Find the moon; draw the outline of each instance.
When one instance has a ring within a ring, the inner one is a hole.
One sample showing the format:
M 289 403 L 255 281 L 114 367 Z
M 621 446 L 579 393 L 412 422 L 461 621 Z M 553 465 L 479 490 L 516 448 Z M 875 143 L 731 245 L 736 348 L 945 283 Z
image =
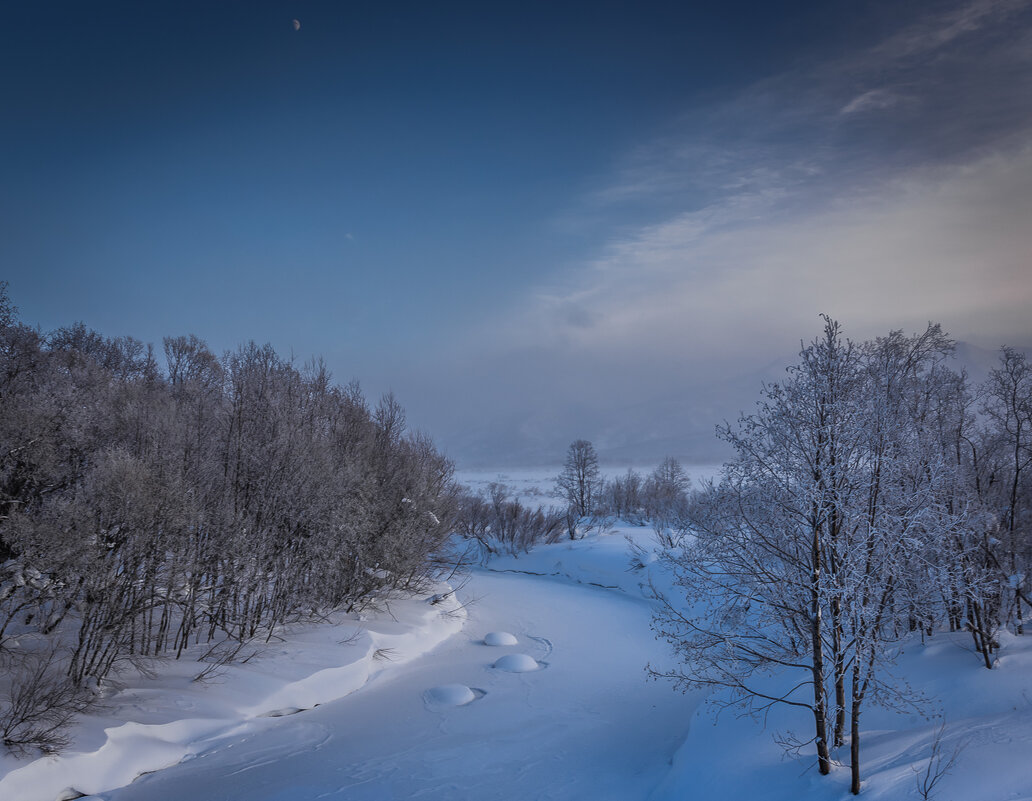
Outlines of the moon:
M 299 20 L 297 19 L 293 19 L 292 22 L 295 31 L 299 31 L 301 28 L 301 24 Z

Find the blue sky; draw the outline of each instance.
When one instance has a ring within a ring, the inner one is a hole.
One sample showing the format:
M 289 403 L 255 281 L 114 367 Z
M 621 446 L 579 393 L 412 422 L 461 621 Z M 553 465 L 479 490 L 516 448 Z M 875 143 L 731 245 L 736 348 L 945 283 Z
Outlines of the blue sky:
M 196 333 L 220 351 L 252 338 L 300 359 L 322 354 L 340 381 L 358 378 L 372 395 L 393 387 L 416 425 L 428 429 L 460 463 L 557 462 L 571 439 L 586 436 L 614 459 L 708 458 L 713 425 L 749 403 L 769 365 L 785 363 L 828 311 L 858 338 L 938 320 L 954 335 L 987 347 L 1032 341 L 1032 4 L 1023 0 L 964 2 L 365 4 L 337 2 L 7 3 L 0 45 L 3 180 L 0 184 L 0 264 L 22 318 L 48 329 L 80 319 L 108 335 L 128 334 L 159 344 L 164 335 Z

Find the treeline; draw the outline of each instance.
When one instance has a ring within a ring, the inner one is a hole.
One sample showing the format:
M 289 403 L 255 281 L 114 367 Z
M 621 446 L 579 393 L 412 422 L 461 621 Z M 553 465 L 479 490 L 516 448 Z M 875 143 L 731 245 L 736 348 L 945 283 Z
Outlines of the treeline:
M 556 494 L 565 501 L 571 522 L 584 519 L 617 518 L 639 526 L 650 522 L 659 529 L 684 527 L 687 515 L 690 486 L 690 478 L 676 458 L 666 457 L 651 473 L 643 474 L 629 468 L 623 475 L 607 480 L 602 476 L 597 454 L 591 442 L 582 439 L 572 442 L 568 449 L 563 470 L 556 479 Z
M 664 674 L 683 687 L 715 686 L 730 689 L 730 699 L 760 711 L 780 702 L 807 709 L 813 716 L 813 734 L 794 745 L 815 745 L 820 773 L 830 772 L 835 748 L 849 746 L 853 793 L 860 791 L 860 723 L 865 702 L 904 707 L 913 699 L 886 671 L 902 639 L 942 630 L 967 631 L 986 669 L 993 667 L 1002 627 L 1022 634 L 1032 588 L 1032 369 L 1021 352 L 1004 347 L 998 365 L 980 387 L 946 364 L 953 345 L 936 324 L 914 337 L 895 332 L 870 342 L 846 341 L 837 323 L 827 318 L 823 336 L 808 345 L 783 381 L 765 387 L 756 411 L 719 433 L 737 451 L 720 480 L 695 496 L 689 513 L 690 533 L 666 558 L 684 596 L 667 598 L 654 624 L 683 660 L 682 668 Z M 787 694 L 772 693 L 762 676 L 781 670 L 795 671 L 799 682 Z
M 689 506 L 691 483 L 688 475 L 677 459 L 668 456 L 651 472 L 644 474 L 629 468 L 624 474 L 603 482 L 597 501 L 591 513 L 595 516 L 618 518 L 637 525 L 651 524 L 659 531 L 683 529 L 686 523 Z
M 460 498 L 456 532 L 479 550 L 474 558 L 485 561 L 496 555 L 526 553 L 538 544 L 551 544 L 565 538 L 575 539 L 586 531 L 606 528 L 615 518 L 637 525 L 652 524 L 662 542 L 671 542 L 672 532 L 683 531 L 688 524 L 690 479 L 678 460 L 668 457 L 650 473 L 644 475 L 632 469 L 608 481 L 602 476 L 596 450 L 587 440 L 575 440 L 569 447 L 562 472 L 556 479 L 552 494 L 560 503 L 530 507 L 512 496 L 511 489 L 503 483 L 491 482 L 483 493 L 465 491 Z
M 437 574 L 436 557 L 453 528 L 457 503 L 451 465 L 425 436 L 406 433 L 404 412 L 391 395 L 371 408 L 356 385 L 337 387 L 319 362 L 299 369 L 266 346 L 250 344 L 218 357 L 196 336 L 164 339 L 165 370 L 149 347 L 129 337 L 105 338 L 79 324 L 45 335 L 17 320 L 4 286 L 0 284 L 0 662 L 13 681 L 7 702 L 0 700 L 0 732 L 9 748 L 60 744 L 47 731 L 62 715 L 23 697 L 35 685 L 69 695 L 54 671 L 63 672 L 72 688 L 93 684 L 127 662 L 181 653 L 197 643 L 241 643 L 268 636 L 279 624 L 342 607 L 352 608 L 387 590 L 418 588 Z

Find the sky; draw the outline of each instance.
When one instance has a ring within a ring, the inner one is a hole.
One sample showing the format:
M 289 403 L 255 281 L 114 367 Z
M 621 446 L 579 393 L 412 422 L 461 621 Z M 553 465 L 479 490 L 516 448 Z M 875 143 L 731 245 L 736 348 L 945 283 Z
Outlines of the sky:
M 605 462 L 649 464 L 667 455 L 702 463 L 724 455 L 713 428 L 752 406 L 763 379 L 776 378 L 829 313 L 856 339 L 937 323 L 981 353 L 1032 339 L 1032 0 L 945 2 L 482 3 L 222 2 L 0 2 L 5 11 L 0 37 L 0 273 L 23 320 L 47 331 L 80 320 L 107 336 L 130 335 L 161 348 L 162 337 L 194 332 L 219 353 L 253 339 L 301 362 L 320 355 L 341 383 L 357 378 L 370 396 L 394 390 L 414 427 L 426 430 L 460 466 L 557 464 L 573 438 L 593 440 Z

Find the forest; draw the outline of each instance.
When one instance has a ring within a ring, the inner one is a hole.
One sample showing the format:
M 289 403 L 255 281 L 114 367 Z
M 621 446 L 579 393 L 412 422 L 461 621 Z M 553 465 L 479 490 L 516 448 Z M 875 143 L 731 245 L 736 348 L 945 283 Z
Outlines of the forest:
M 420 588 L 442 568 L 437 555 L 453 527 L 457 501 L 451 466 L 426 435 L 407 433 L 403 409 L 390 394 L 371 407 L 357 385 L 337 386 L 319 362 L 299 368 L 268 347 L 252 343 L 218 356 L 194 335 L 165 338 L 163 367 L 151 348 L 130 337 L 106 338 L 78 323 L 46 334 L 20 322 L 4 285 L 0 285 L 0 672 L 12 676 L 7 697 L 0 700 L 0 735 L 7 750 L 56 750 L 65 744 L 64 725 L 93 702 L 99 681 L 127 667 L 146 671 L 155 659 L 180 656 L 189 645 L 206 644 L 209 663 L 234 659 L 245 644 L 268 638 L 278 625 L 341 608 L 359 608 L 379 593 Z

